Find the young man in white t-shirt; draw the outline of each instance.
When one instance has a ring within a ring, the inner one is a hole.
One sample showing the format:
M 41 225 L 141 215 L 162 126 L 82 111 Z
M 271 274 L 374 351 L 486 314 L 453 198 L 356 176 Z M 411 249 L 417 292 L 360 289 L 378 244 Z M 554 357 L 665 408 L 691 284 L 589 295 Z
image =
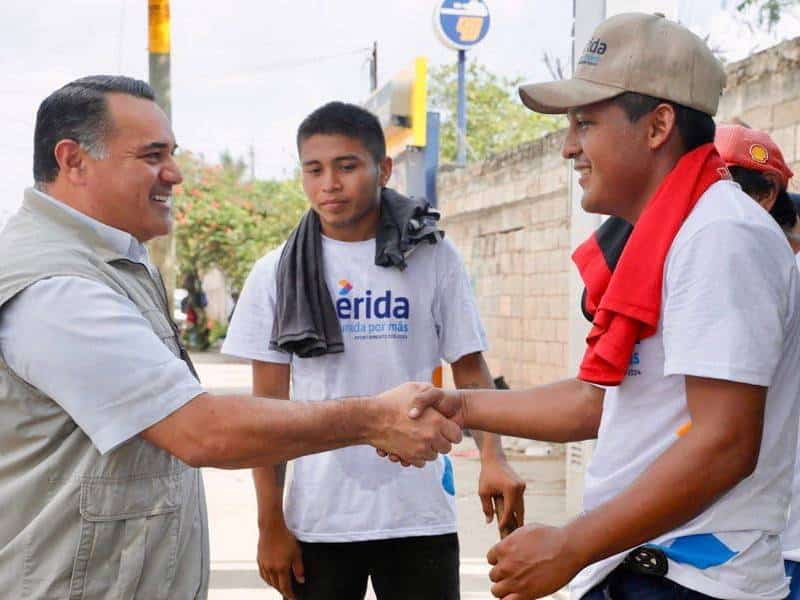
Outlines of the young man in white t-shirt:
M 443 359 L 450 363 L 457 387 L 491 388 L 492 380 L 482 354 L 487 344 L 467 274 L 455 247 L 446 238 L 434 244 L 420 243 L 407 258 L 406 270 L 376 265 L 376 235 L 381 222 L 382 191 L 390 178 L 392 164 L 378 119 L 361 107 L 337 102 L 319 108 L 301 123 L 297 137 L 304 190 L 319 221 L 324 276 L 342 333 L 344 351 L 305 358 L 270 349 L 279 287 L 295 283 L 276 279 L 284 247 L 272 251 L 254 265 L 240 297 L 222 352 L 252 360 L 255 395 L 300 400 L 369 394 L 403 381 L 429 381 Z M 365 595 L 368 576 L 380 600 L 456 600 L 459 596 L 459 563 L 452 462 L 447 456 L 421 469 L 405 469 L 377 456 L 371 447 L 362 446 L 318 454 L 293 462 L 293 475 L 286 499 L 286 518 L 283 507 L 284 467 L 254 470 L 258 498 L 260 535 L 258 557 L 262 577 L 286 597 L 302 599 L 359 600 Z M 524 483 L 508 466 L 497 436 L 474 431 L 482 462 L 479 490 L 487 519 L 492 518 L 492 498 L 503 497 L 505 505 L 501 526 L 523 518 Z
M 725 81 L 724 71 L 703 41 L 683 27 L 658 15 L 631 14 L 614 16 L 597 27 L 571 80 L 521 86 L 525 105 L 539 112 L 567 113 L 570 122 L 562 155 L 573 160 L 583 189 L 582 207 L 590 212 L 612 215 L 633 225 L 618 261 L 608 259 L 609 283 L 595 310 L 580 377 L 525 391 L 448 393 L 438 407 L 472 428 L 544 440 L 573 441 L 598 438 L 587 474 L 583 513 L 563 527 L 525 526 L 489 551 L 494 596 L 517 600 L 542 597 L 572 581 L 572 597 L 597 600 L 726 598 L 780 600 L 788 594 L 780 541 L 789 501 L 797 435 L 800 376 L 800 276 L 783 233 L 771 217 L 733 183 L 715 149 L 713 116 Z M 582 269 L 583 281 L 603 280 L 602 268 L 593 274 Z M 674 234 L 664 243 L 664 232 L 673 226 Z M 580 262 L 585 243 L 573 257 Z

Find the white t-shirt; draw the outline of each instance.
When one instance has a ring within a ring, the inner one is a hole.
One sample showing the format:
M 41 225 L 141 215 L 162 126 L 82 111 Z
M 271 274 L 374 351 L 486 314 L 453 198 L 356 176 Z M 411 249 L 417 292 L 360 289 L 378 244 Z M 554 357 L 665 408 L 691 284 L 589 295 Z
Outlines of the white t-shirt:
M 282 247 L 273 251 L 256 263 L 243 288 L 222 351 L 228 354 L 259 361 L 291 364 L 292 399 L 306 401 L 375 394 L 407 381 L 428 381 L 442 358 L 451 363 L 467 354 L 486 350 L 486 341 L 467 274 L 454 246 L 446 239 L 435 245 L 422 244 L 413 251 L 405 271 L 375 266 L 375 240 L 347 243 L 323 237 L 323 256 L 327 284 L 339 316 L 346 351 L 313 358 L 303 358 L 269 350 L 276 294 L 276 270 Z M 344 542 L 451 533 L 456 531 L 453 474 L 450 459 L 444 456 L 420 469 L 403 467 L 378 457 L 371 446 L 357 446 L 303 457 L 293 462 L 293 475 L 286 500 L 286 521 L 298 539 L 309 542 Z
M 779 536 L 786 523 L 795 453 L 798 417 L 797 394 L 800 384 L 800 275 L 784 235 L 773 219 L 734 183 L 722 180 L 708 189 L 680 229 L 668 253 L 664 272 L 661 317 L 657 334 L 638 343 L 627 374 L 621 385 L 606 391 L 596 449 L 586 474 L 585 510 L 591 510 L 611 500 L 638 478 L 678 437 L 679 428 L 690 420 L 685 393 L 685 375 L 704 377 L 768 386 L 763 435 L 756 471 L 693 520 L 654 540 L 669 556 L 669 578 L 686 587 L 717 598 L 779 600 L 788 594 Z M 578 599 L 622 562 L 626 552 L 585 568 L 573 582 L 573 597 Z
M 792 489 L 792 498 L 789 518 L 786 529 L 782 535 L 783 553 L 784 559 L 794 561 L 800 561 L 800 460 L 797 460 L 795 467 L 794 479 Z M 800 458 L 800 435 L 798 438 L 797 454 Z M 798 269 L 800 269 L 800 252 L 796 256 Z M 800 389 L 798 389 L 798 400 L 800 403 Z

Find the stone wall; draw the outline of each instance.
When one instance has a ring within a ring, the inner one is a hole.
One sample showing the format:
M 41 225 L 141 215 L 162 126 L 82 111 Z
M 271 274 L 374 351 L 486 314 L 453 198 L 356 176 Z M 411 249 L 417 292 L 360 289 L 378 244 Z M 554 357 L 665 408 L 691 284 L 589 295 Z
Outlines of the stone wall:
M 440 174 L 438 184 L 439 206 L 444 215 L 443 224 L 448 236 L 459 247 L 473 281 L 482 317 L 490 340 L 489 362 L 493 375 L 502 375 L 513 388 L 554 380 L 566 373 L 567 306 L 568 302 L 569 228 L 568 167 L 559 152 L 563 139 L 563 131 L 548 136 L 464 169 Z
M 570 244 L 569 166 L 560 156 L 563 130 L 464 169 L 441 172 L 438 181 L 439 204 L 447 234 L 458 246 L 470 272 L 489 339 L 488 361 L 494 375 L 503 375 L 512 387 L 532 385 L 568 375 L 567 340 L 568 283 Z M 769 130 L 797 175 L 791 189 L 800 190 L 800 38 L 796 38 L 728 66 L 728 87 L 721 101 L 718 121 L 729 121 L 738 118 L 752 126 Z

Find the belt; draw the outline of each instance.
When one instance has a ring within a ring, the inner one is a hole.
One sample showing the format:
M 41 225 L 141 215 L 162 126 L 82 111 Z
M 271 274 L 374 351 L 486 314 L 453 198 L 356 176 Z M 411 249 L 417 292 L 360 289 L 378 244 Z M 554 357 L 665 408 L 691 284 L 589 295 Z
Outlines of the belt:
M 668 571 L 668 561 L 664 552 L 658 548 L 652 546 L 644 545 L 636 548 L 628 553 L 621 566 L 624 570 L 643 575 L 647 575 L 657 577 L 665 577 Z

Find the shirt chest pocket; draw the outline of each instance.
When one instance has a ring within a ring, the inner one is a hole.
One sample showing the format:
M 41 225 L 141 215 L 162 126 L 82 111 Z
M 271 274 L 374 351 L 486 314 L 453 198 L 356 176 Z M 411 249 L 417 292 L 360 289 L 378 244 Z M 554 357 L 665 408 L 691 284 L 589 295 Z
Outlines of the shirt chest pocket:
M 167 599 L 175 576 L 177 558 L 181 500 L 181 488 L 178 476 L 168 475 L 121 481 L 90 479 L 82 482 L 80 492 L 80 510 L 81 522 L 78 546 L 73 563 L 69 600 L 114 599 Z
M 170 323 L 160 310 L 156 309 L 147 309 L 142 314 L 150 324 L 153 330 L 159 338 L 176 356 L 180 356 L 180 343 L 176 336 L 175 331 Z

